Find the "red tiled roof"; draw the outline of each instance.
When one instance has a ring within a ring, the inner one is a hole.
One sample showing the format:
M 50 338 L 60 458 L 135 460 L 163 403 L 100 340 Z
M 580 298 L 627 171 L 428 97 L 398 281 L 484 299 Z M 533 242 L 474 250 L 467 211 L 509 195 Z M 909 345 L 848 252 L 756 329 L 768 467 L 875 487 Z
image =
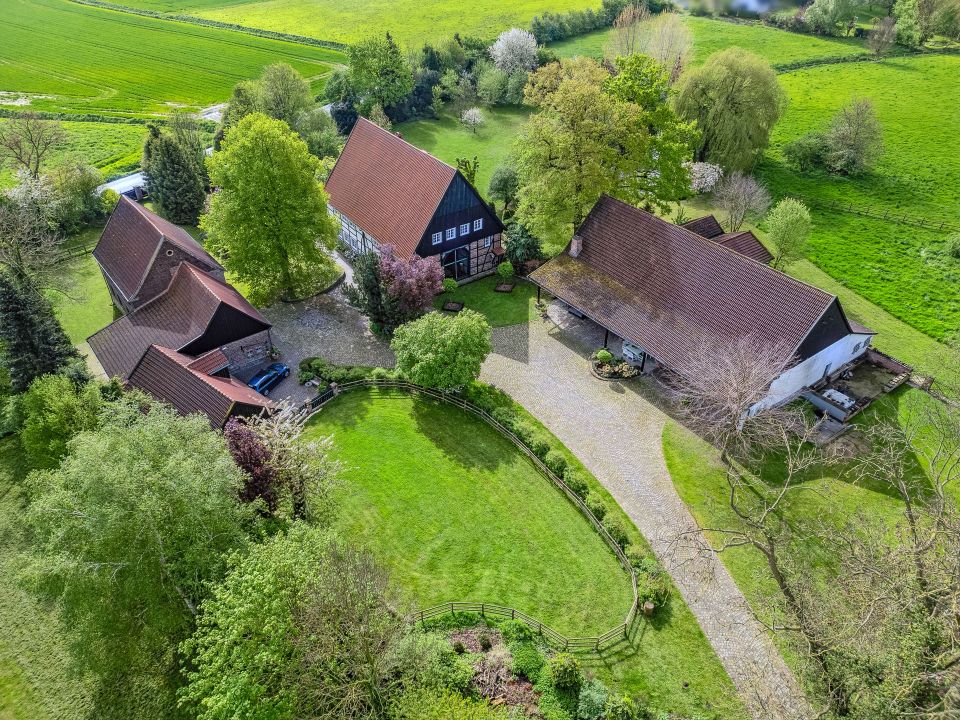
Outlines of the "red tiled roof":
M 772 255 L 760 241 L 748 230 L 735 233 L 726 233 L 710 238 L 711 241 L 729 248 L 744 256 L 764 264 L 768 264 L 773 259 Z
M 829 294 L 715 244 L 690 231 L 604 195 L 578 230 L 583 246 L 577 259 L 564 252 L 532 272 L 531 280 L 618 335 L 640 346 L 668 366 L 679 367 L 704 337 L 721 342 L 752 335 L 773 346 L 789 345 L 792 354 L 835 298 Z
M 117 320 L 88 339 L 92 350 L 108 375 L 126 379 L 149 346 L 153 344 L 180 349 L 205 334 L 220 305 L 226 304 L 249 316 L 266 328 L 271 324 L 233 288 L 215 279 L 186 262 L 180 264 L 165 291 L 139 308 Z
M 151 212 L 139 204 L 122 195 L 93 252 L 94 257 L 106 274 L 125 297 L 130 298 L 136 295 L 154 261 L 161 244 L 165 239 L 193 257 L 204 267 L 211 270 L 222 268 L 185 230 Z
M 711 239 L 724 234 L 723 228 L 712 214 L 680 224 L 681 226 L 702 237 Z
M 455 169 L 364 118 L 359 118 L 325 186 L 332 206 L 382 245 L 393 245 L 402 257 L 413 255 L 429 223 L 456 173 Z
M 138 388 L 171 405 L 184 415 L 199 413 L 207 414 L 213 427 L 222 427 L 239 404 L 247 408 L 267 408 L 275 406 L 269 400 L 233 378 L 223 378 L 210 375 L 196 367 L 197 361 L 176 351 L 155 344 L 148 347 L 134 369 L 129 380 L 130 385 Z
M 229 366 L 229 360 L 221 349 L 214 349 L 203 354 L 190 361 L 188 367 L 193 370 L 206 374 L 211 374 L 224 369 Z

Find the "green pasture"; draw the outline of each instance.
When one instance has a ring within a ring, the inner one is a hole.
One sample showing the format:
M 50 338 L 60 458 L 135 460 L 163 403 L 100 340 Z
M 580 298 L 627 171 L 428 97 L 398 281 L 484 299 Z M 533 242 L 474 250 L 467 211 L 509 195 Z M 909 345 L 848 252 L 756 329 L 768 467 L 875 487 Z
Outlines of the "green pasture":
M 843 57 L 868 53 L 861 40 L 819 37 L 788 32 L 759 24 L 737 23 L 720 19 L 684 15 L 683 20 L 692 33 L 694 42 L 692 64 L 700 64 L 713 53 L 731 46 L 743 47 L 765 58 L 772 64 L 782 64 L 831 57 Z M 593 33 L 550 44 L 549 48 L 562 57 L 582 56 L 602 57 L 612 30 L 600 30 Z
M 950 151 L 960 133 L 960 117 L 955 100 L 960 94 L 960 55 L 928 55 L 891 58 L 880 62 L 856 63 L 816 67 L 780 75 L 781 82 L 790 97 L 787 111 L 774 130 L 771 147 L 758 172 L 776 197 L 795 196 L 811 204 L 815 226 L 808 257 L 828 274 L 893 315 L 935 338 L 946 339 L 960 330 L 960 262 L 944 251 L 948 232 L 937 230 L 942 221 L 960 228 L 960 153 Z M 856 96 L 870 99 L 883 126 L 885 152 L 874 172 L 862 178 L 848 178 L 822 173 L 800 174 L 783 162 L 782 146 L 810 130 L 825 127 L 834 113 Z M 894 217 L 904 215 L 925 222 L 924 227 L 836 211 L 818 204 L 829 201 Z
M 451 600 L 489 601 L 512 606 L 539 618 L 562 633 L 577 635 L 598 633 L 620 622 L 630 602 L 629 580 L 611 552 L 577 510 L 503 436 L 477 418 L 453 406 L 413 397 L 402 391 L 361 390 L 349 392 L 324 408 L 308 425 L 307 437 L 333 435 L 335 453 L 347 468 L 339 497 L 340 528 L 347 536 L 369 547 L 389 569 L 409 601 L 419 608 Z M 715 720 L 741 718 L 744 713 L 723 670 L 682 600 L 676 594 L 663 613 L 651 623 L 641 621 L 632 637 L 598 659 L 584 658 L 591 670 L 622 689 L 647 695 L 652 708 Z
M 450 2 L 446 0 L 425 3 L 414 0 L 265 0 L 249 2 L 198 0 L 184 8 L 186 12 L 202 17 L 264 29 L 299 34 L 326 40 L 351 43 L 368 36 L 389 31 L 402 45 L 417 46 L 425 41 L 450 37 L 455 33 L 492 40 L 502 31 L 511 27 L 527 27 L 532 17 L 544 11 L 561 12 L 600 6 L 596 0 L 477 0 L 467 3 Z M 134 0 L 134 4 L 160 9 L 157 5 L 182 6 L 181 0 Z
M 65 0 L 6 0 L 0 30 L 0 89 L 31 101 L 20 109 L 125 115 L 166 113 L 175 108 L 196 109 L 224 101 L 237 81 L 256 77 L 267 64 L 286 61 L 311 80 L 318 91 L 333 65 L 344 61 L 343 55 L 332 50 L 258 37 L 250 34 L 150 18 L 76 4 Z

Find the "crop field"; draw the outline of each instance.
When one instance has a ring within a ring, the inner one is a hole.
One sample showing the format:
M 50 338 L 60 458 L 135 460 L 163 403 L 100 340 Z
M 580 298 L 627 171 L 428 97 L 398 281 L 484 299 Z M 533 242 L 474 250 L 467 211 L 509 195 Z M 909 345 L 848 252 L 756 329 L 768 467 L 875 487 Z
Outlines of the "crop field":
M 0 91 L 4 91 L 3 102 L 19 104 L 20 109 L 125 115 L 164 113 L 175 107 L 200 108 L 226 100 L 234 83 L 257 76 L 264 66 L 281 61 L 289 63 L 311 80 L 318 91 L 332 66 L 344 60 L 342 54 L 322 48 L 268 39 L 242 33 L 138 16 L 71 3 L 66 0 L 5 0 L 0 25 Z
M 546 10 L 556 12 L 600 6 L 598 0 L 475 0 L 469 4 L 444 1 L 425 2 L 414 0 L 262 0 L 251 2 L 200 0 L 187 4 L 180 0 L 131 0 L 130 4 L 164 10 L 176 7 L 187 13 L 226 22 L 347 43 L 352 43 L 364 37 L 389 31 L 398 42 L 415 47 L 425 41 L 449 37 L 456 33 L 493 40 L 501 31 L 515 26 L 526 27 L 533 16 Z
M 776 197 L 796 196 L 812 205 L 815 226 L 808 257 L 830 275 L 894 315 L 935 338 L 948 338 L 960 329 L 960 262 L 943 250 L 949 233 L 928 229 L 945 221 L 960 227 L 960 154 L 951 151 L 960 135 L 960 116 L 955 99 L 960 95 L 960 58 L 952 54 L 892 58 L 879 63 L 857 63 L 815 67 L 779 76 L 791 99 L 786 113 L 774 130 L 771 149 L 759 172 Z M 871 98 L 883 127 L 885 151 L 874 173 L 861 178 L 844 178 L 821 173 L 801 175 L 782 162 L 782 145 L 810 130 L 825 127 L 832 115 L 853 97 Z M 828 200 L 861 209 L 924 220 L 927 227 L 917 227 L 815 206 Z
M 776 65 L 829 57 L 843 57 L 862 54 L 868 52 L 860 40 L 818 37 L 787 32 L 759 24 L 744 24 L 702 17 L 684 16 L 684 21 L 693 34 L 694 42 L 692 63 L 699 64 L 713 53 L 731 46 L 739 46 L 751 50 Z M 580 55 L 592 57 L 602 57 L 611 30 L 603 30 L 551 44 L 550 48 L 562 57 Z

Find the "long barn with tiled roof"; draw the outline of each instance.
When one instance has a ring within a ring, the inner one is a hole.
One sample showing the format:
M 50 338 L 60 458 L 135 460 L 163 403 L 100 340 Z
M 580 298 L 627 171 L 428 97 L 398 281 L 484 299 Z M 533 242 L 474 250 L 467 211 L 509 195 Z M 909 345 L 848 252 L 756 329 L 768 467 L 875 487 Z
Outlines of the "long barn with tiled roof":
M 331 212 L 341 220 L 340 240 L 355 252 L 377 251 L 388 245 L 393 246 L 400 257 L 438 257 L 447 277 L 461 281 L 473 279 L 494 272 L 503 252 L 501 241 L 503 227 L 496 215 L 459 171 L 364 118 L 359 118 L 325 186 L 330 199 Z
M 801 282 L 748 257 L 722 243 L 703 237 L 687 227 L 676 225 L 604 195 L 577 230 L 566 250 L 530 274 L 530 280 L 637 349 L 645 370 L 660 364 L 679 369 L 704 340 L 719 345 L 750 336 L 783 352 L 783 373 L 770 387 L 768 403 L 783 401 L 867 351 L 873 332 L 847 319 L 837 297 Z

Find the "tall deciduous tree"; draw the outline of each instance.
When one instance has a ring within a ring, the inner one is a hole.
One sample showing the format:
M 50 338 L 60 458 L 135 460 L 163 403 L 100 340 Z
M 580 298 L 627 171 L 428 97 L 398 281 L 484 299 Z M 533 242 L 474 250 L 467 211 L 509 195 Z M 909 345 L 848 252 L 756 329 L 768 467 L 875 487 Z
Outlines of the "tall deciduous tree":
M 309 84 L 296 70 L 286 63 L 276 63 L 265 68 L 258 81 L 259 87 L 260 111 L 272 118 L 283 121 L 293 129 L 297 129 L 302 116 L 314 107 L 315 102 Z
M 735 232 L 740 230 L 746 219 L 751 218 L 757 218 L 763 215 L 769 207 L 771 200 L 769 193 L 764 185 L 751 176 L 736 171 L 722 178 L 716 186 L 713 196 L 716 203 L 726 211 L 726 224 L 728 232 Z
M 449 389 L 464 386 L 478 377 L 482 363 L 492 349 L 490 325 L 483 316 L 473 311 L 464 310 L 454 316 L 432 313 L 401 326 L 395 333 L 391 346 L 397 356 L 397 368 L 415 383 L 440 389 Z
M 802 258 L 811 230 L 811 220 L 809 211 L 805 204 L 793 198 L 784 198 L 772 209 L 765 219 L 765 224 L 769 239 L 773 242 L 776 252 L 772 265 L 778 269 L 783 269 L 786 265 Z
M 226 268 L 249 286 L 255 301 L 268 302 L 280 296 L 295 297 L 310 293 L 314 287 L 313 279 L 334 261 L 320 247 L 333 248 L 337 237 L 337 224 L 327 210 L 327 196 L 317 178 L 321 162 L 309 152 L 305 143 L 283 123 L 258 113 L 244 118 L 225 135 L 221 150 L 207 160 L 211 183 L 220 188 L 211 200 L 209 213 L 201 218 L 201 226 L 208 234 L 209 247 L 221 257 Z
M 54 313 L 50 303 L 30 278 L 15 277 L 9 272 L 0 272 L 0 356 L 9 375 L 13 392 L 25 392 L 36 377 L 58 372 L 79 360 L 80 356 L 70 342 Z
M 159 213 L 173 223 L 195 225 L 198 221 L 206 199 L 201 160 L 197 158 L 190 145 L 172 133 L 163 131 L 159 127 L 151 126 L 150 133 L 144 145 L 143 166 L 151 199 L 156 203 Z
M 495 200 L 500 200 L 503 204 L 503 211 L 504 215 L 510 210 L 516 198 L 519 188 L 519 181 L 516 170 L 512 165 L 504 164 L 498 166 L 492 174 L 488 188 L 488 196 Z
M 198 605 L 226 571 L 225 553 L 243 547 L 247 538 L 245 530 L 253 521 L 249 509 L 236 498 L 242 479 L 220 436 L 201 415 L 182 419 L 173 409 L 154 403 L 144 412 L 148 399 L 136 397 L 114 403 L 103 415 L 103 426 L 77 434 L 70 442 L 67 455 L 59 468 L 36 473 L 29 478 L 33 498 L 25 517 L 35 542 L 36 554 L 30 570 L 40 587 L 50 592 L 64 614 L 78 662 L 97 676 L 104 717 L 176 716 L 172 688 L 177 671 L 174 652 L 177 644 L 191 632 Z M 158 688 L 147 685 L 146 677 L 161 678 Z M 132 708 L 140 701 L 154 709 L 148 713 L 142 707 Z
M 22 169 L 35 178 L 39 176 L 45 161 L 51 153 L 66 141 L 66 134 L 61 124 L 55 121 L 43 120 L 33 113 L 26 113 L 7 120 L 0 125 L 0 159 L 4 159 L 17 169 Z
M 670 105 L 671 92 L 669 75 L 662 65 L 644 54 L 629 56 L 615 60 L 615 74 L 604 83 L 605 90 L 616 99 L 634 104 L 642 110 L 643 120 L 651 139 L 647 156 L 636 172 L 624 178 L 621 197 L 635 204 L 666 211 L 669 203 L 685 196 L 690 190 L 689 160 L 698 137 L 694 122 L 681 121 Z
M 365 108 L 369 108 L 378 103 L 384 108 L 388 108 L 410 93 L 413 88 L 413 74 L 410 66 L 400 49 L 388 32 L 385 36 L 370 37 L 352 45 L 349 51 L 351 81 Z
M 62 375 L 46 375 L 36 379 L 20 399 L 19 412 L 21 418 L 20 441 L 33 468 L 47 468 L 56 466 L 66 453 L 67 441 L 79 432 L 93 429 L 98 425 L 102 402 L 98 383 L 91 382 L 78 387 L 72 380 Z
M 882 126 L 876 116 L 872 103 L 869 99 L 855 98 L 834 116 L 827 134 L 828 148 L 825 159 L 827 165 L 832 171 L 850 175 L 859 175 L 871 170 L 883 152 Z
M 490 56 L 498 69 L 508 74 L 518 70 L 531 71 L 537 66 L 537 40 L 530 32 L 516 28 L 512 28 L 501 33 L 489 50 Z
M 538 108 L 514 146 L 520 186 L 518 216 L 541 236 L 563 237 L 579 225 L 600 196 L 605 193 L 615 194 L 627 179 L 635 178 L 649 164 L 651 143 L 643 112 L 638 105 L 620 101 L 604 91 L 601 84 L 610 76 L 595 60 L 578 58 L 545 66 L 532 74 L 525 92 L 525 102 Z
M 772 68 L 764 59 L 740 48 L 730 48 L 710 56 L 704 65 L 687 73 L 679 82 L 675 106 L 681 117 L 696 121 L 701 136 L 696 159 L 717 164 L 727 170 L 745 170 L 754 166 L 767 146 L 771 132 L 785 107 L 785 95 Z

